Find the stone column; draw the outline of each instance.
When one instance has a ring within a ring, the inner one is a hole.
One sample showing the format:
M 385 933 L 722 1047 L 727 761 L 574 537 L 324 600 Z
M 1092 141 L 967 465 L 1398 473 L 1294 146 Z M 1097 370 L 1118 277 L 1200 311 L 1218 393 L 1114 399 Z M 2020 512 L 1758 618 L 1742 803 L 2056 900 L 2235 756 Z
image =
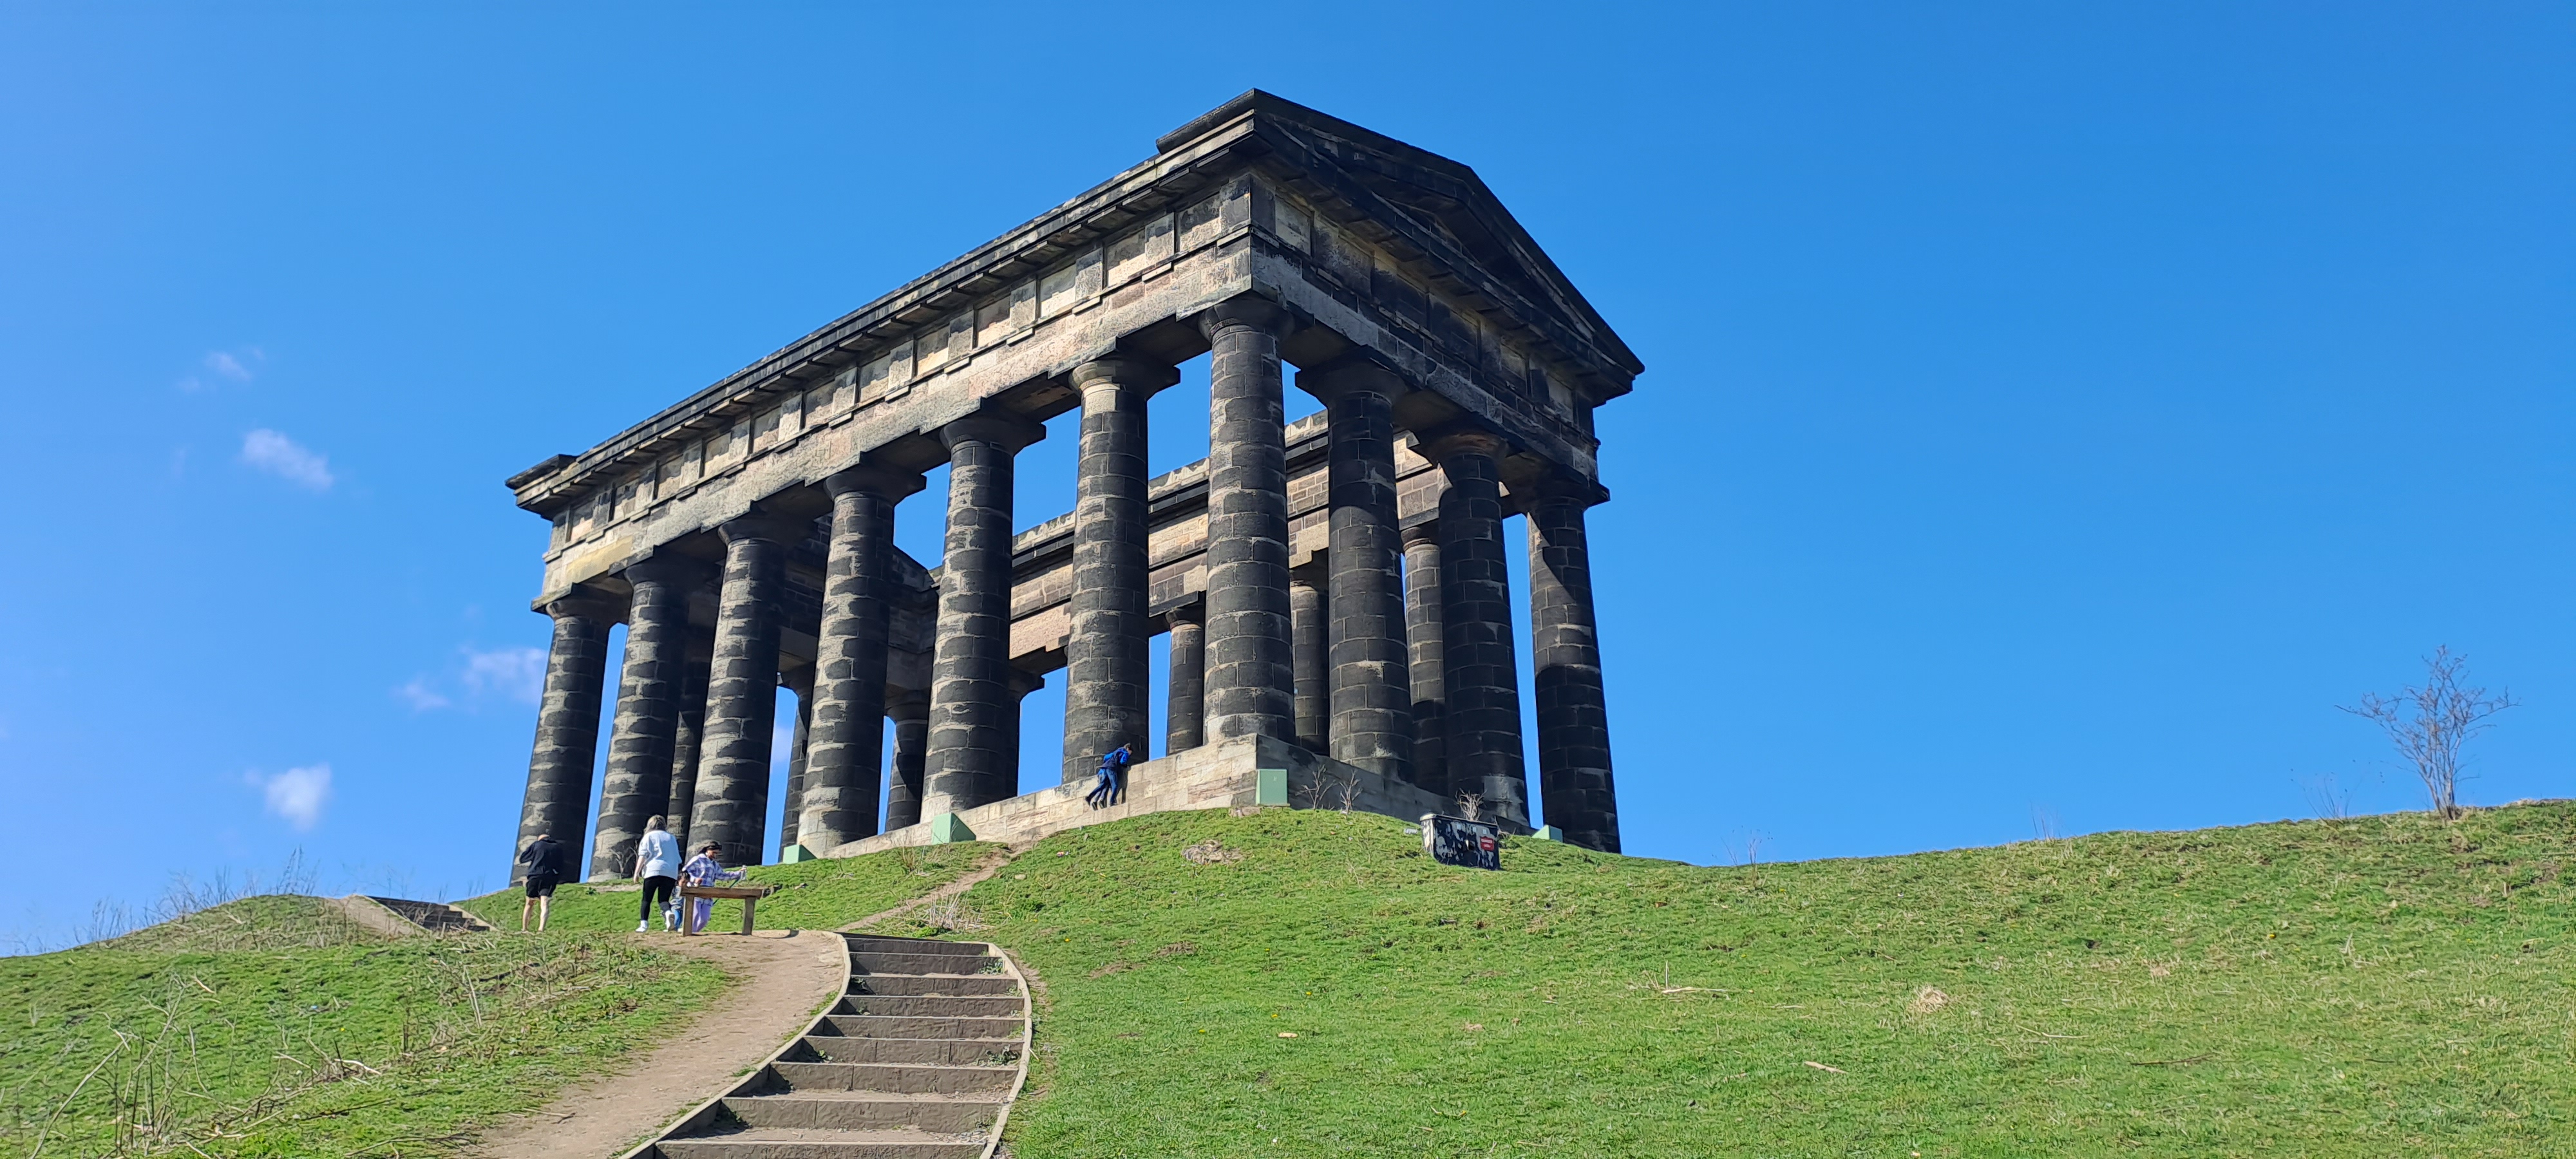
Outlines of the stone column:
M 1012 562 L 1013 456 L 1044 432 L 1022 418 L 981 413 L 948 423 L 940 432 L 950 451 L 951 480 L 933 662 L 928 749 L 921 809 L 924 820 L 986 804 L 990 785 L 1017 781 L 1012 756 L 1009 641 Z
M 543 609 L 553 620 L 553 631 L 517 842 L 510 852 L 512 882 L 525 878 L 527 868 L 514 861 L 520 850 L 539 835 L 551 835 L 569 851 L 583 847 L 597 744 L 608 636 L 621 611 L 614 600 L 586 589 L 547 604 Z
M 683 849 L 688 850 L 689 828 L 694 796 L 712 654 L 712 637 L 705 632 L 691 631 L 684 664 L 679 709 L 675 729 L 669 798 L 664 810 L 667 829 L 679 840 Z
M 1327 577 L 1320 562 L 1292 570 L 1290 577 L 1290 604 L 1294 733 L 1298 744 L 1320 755 L 1325 751 L 1330 698 L 1330 671 L 1328 663 L 1328 615 L 1326 593 Z
M 889 832 L 922 822 L 922 786 L 926 753 L 929 698 L 926 692 L 915 691 L 889 701 L 887 712 L 894 725 L 893 753 L 887 787 L 884 829 Z
M 1510 826 L 1527 827 L 1527 794 L 1506 557 L 1502 536 L 1503 509 L 1498 464 L 1506 446 L 1498 436 L 1466 427 L 1426 440 L 1425 453 L 1443 471 L 1445 486 L 1439 506 L 1442 604 L 1446 670 L 1444 690 L 1450 796 L 1481 795 L 1483 815 Z
M 1278 348 L 1285 313 L 1264 299 L 1245 297 L 1226 302 L 1202 315 L 1201 324 L 1211 343 L 1211 447 L 1208 455 L 1205 741 L 1257 735 L 1294 739 L 1294 713 L 1288 582 L 1288 528 L 1281 369 Z
M 629 622 L 590 875 L 592 880 L 620 880 L 632 874 L 634 853 L 647 821 L 667 808 L 685 679 L 689 598 L 712 571 L 704 563 L 665 551 L 622 569 L 631 587 Z
M 728 551 L 721 586 L 717 630 L 690 828 L 692 842 L 718 844 L 727 866 L 760 864 L 765 854 L 766 809 L 770 776 L 787 552 L 810 533 L 811 521 L 753 514 L 722 525 Z
M 1358 362 L 1322 375 L 1300 375 L 1301 385 L 1314 380 L 1313 393 L 1326 401 L 1328 413 L 1329 581 L 1326 598 L 1329 620 L 1329 716 L 1326 755 L 1397 781 L 1412 781 L 1414 744 L 1403 571 L 1405 551 L 1398 522 L 1392 405 L 1403 384 L 1393 374 L 1372 364 Z
M 797 799 L 799 839 L 816 854 L 876 833 L 886 714 L 885 691 L 893 567 L 892 538 L 896 503 L 924 486 L 920 474 L 856 468 L 825 478 L 834 506 L 805 775 L 804 793 Z
M 806 796 L 813 684 L 813 669 L 808 666 L 781 673 L 779 685 L 796 695 L 796 711 L 792 728 L 781 830 L 779 841 L 782 853 L 787 846 L 799 844 L 801 836 L 801 809 L 799 805 Z
M 1171 366 L 1115 356 L 1078 366 L 1071 376 L 1082 400 L 1066 660 L 1066 710 L 1061 773 L 1064 784 L 1087 780 L 1103 754 L 1127 744 L 1140 762 L 1150 755 L 1148 572 L 1146 468 L 1147 402 L 1152 393 L 1177 379 Z
M 1204 630 L 1201 605 L 1195 604 L 1172 612 L 1169 636 L 1166 754 L 1175 754 L 1198 746 L 1204 742 L 1203 718 L 1204 702 Z
M 1601 497 L 1597 485 L 1554 477 L 1540 481 L 1526 510 L 1531 583 L 1530 601 L 1539 767 L 1544 818 L 1572 843 L 1607 852 L 1621 851 L 1601 662 L 1593 604 L 1584 511 Z
M 1413 784 L 1445 798 L 1451 796 L 1447 762 L 1445 703 L 1446 670 L 1438 523 L 1424 523 L 1403 529 L 1405 598 L 1413 740 Z

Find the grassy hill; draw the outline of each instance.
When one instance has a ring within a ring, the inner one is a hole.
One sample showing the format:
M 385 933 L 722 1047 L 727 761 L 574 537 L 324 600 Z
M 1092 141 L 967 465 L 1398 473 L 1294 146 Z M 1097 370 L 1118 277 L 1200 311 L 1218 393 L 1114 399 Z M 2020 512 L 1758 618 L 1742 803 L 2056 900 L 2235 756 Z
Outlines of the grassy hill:
M 1889 858 L 1708 869 L 1511 840 L 1501 874 L 1441 868 L 1392 819 L 1325 812 L 1171 813 L 1075 831 L 1036 844 L 964 896 L 947 934 L 1010 946 L 1042 986 L 1036 1067 L 1008 1134 L 1020 1158 L 1284 1155 L 2562 1155 L 2576 1134 L 2575 804 L 2481 810 L 2450 824 L 2419 815 L 2095 837 Z M 722 979 L 631 934 L 633 893 L 567 887 L 551 934 L 406 939 L 262 948 L 237 916 L 214 912 L 98 947 L 0 963 L 0 1011 L 29 1011 L 0 1032 L 0 1154 L 25 1154 L 50 1129 L 46 1155 L 108 1155 L 138 1116 L 214 1155 L 429 1155 L 491 1116 L 526 1107 L 720 992 Z M 763 925 L 839 926 L 951 880 L 997 847 L 958 846 L 757 870 L 785 891 L 762 908 Z M 470 904 L 515 929 L 517 900 L 498 893 Z M 942 933 L 904 919 L 886 932 Z
M 960 843 L 894 851 L 865 857 L 754 867 L 748 872 L 751 882 L 776 887 L 778 892 L 760 901 L 755 910 L 761 929 L 832 928 L 873 915 L 956 879 L 1000 846 L 984 843 Z M 636 886 L 623 883 L 615 886 L 565 885 L 557 889 L 549 925 L 551 931 L 634 931 L 639 900 Z M 500 929 L 518 930 L 525 893 L 507 889 L 457 903 Z M 741 928 L 738 902 L 718 902 L 709 929 L 722 932 Z
M 2477 812 L 2458 822 L 2394 816 L 2179 833 L 2117 834 L 1916 856 L 1703 869 L 1514 840 L 1499 874 L 1438 867 L 1392 819 L 1318 812 L 1168 814 L 1063 834 L 1035 846 L 964 901 L 1045 983 L 1037 1069 L 1009 1133 L 1020 1157 L 1253 1155 L 2567 1155 L 2576 1144 L 2576 913 L 2565 868 L 2576 861 L 2576 806 L 2549 804 Z

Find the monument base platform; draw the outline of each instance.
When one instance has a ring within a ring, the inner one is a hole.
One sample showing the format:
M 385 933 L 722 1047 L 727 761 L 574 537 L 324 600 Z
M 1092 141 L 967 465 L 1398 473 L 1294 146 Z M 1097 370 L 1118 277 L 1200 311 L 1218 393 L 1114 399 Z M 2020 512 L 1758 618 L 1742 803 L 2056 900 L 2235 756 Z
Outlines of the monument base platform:
M 1455 804 L 1424 789 L 1312 753 L 1293 743 L 1267 737 L 1247 737 L 1202 746 L 1130 767 L 1124 801 L 1097 810 L 1084 803 L 1092 781 L 1056 786 L 960 812 L 852 842 L 821 852 L 824 857 L 850 857 L 889 849 L 971 839 L 1022 845 L 1068 829 L 1160 812 L 1263 805 L 1365 811 L 1415 822 L 1424 814 L 1455 812 Z

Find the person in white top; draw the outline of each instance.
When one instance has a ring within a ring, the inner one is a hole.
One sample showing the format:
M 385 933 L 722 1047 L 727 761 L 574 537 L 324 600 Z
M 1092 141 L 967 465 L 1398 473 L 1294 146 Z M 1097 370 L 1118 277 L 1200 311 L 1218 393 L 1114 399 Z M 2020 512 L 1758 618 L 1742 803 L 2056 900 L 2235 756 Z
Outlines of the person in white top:
M 664 816 L 650 818 L 638 847 L 632 876 L 642 882 L 637 932 L 649 931 L 651 915 L 657 902 L 662 906 L 666 931 L 676 927 L 677 908 L 672 903 L 682 859 L 679 841 L 667 830 Z

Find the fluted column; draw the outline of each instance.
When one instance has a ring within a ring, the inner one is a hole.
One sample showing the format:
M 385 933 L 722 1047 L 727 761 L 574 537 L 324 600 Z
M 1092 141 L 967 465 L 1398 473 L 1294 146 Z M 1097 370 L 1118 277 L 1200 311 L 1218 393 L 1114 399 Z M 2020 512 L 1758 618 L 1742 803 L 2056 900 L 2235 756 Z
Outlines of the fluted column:
M 1147 402 L 1152 393 L 1177 379 L 1170 366 L 1131 358 L 1108 358 L 1077 366 L 1072 376 L 1082 402 L 1066 659 L 1066 706 L 1061 775 L 1066 784 L 1087 779 L 1103 754 L 1126 744 L 1140 761 L 1150 754 L 1148 571 L 1146 468 Z
M 926 819 L 983 805 L 993 784 L 1017 782 L 1010 765 L 1015 741 L 1011 736 L 1009 635 L 1012 568 L 1012 506 L 1014 453 L 1044 433 L 1032 423 L 1008 415 L 980 414 L 951 422 L 940 432 L 950 451 L 950 492 L 938 606 L 922 816 Z
M 765 854 L 766 810 L 771 767 L 786 556 L 791 546 L 811 532 L 811 521 L 765 516 L 747 516 L 722 525 L 728 552 L 721 585 L 717 628 L 690 829 L 692 842 L 719 844 L 726 865 L 760 864 Z
M 1602 670 L 1592 592 L 1584 510 L 1601 496 L 1597 485 L 1565 478 L 1540 481 L 1526 510 L 1531 583 L 1530 599 L 1538 758 L 1545 821 L 1561 830 L 1569 842 L 1607 852 L 1621 851 Z
M 1329 584 L 1325 599 L 1328 621 L 1329 717 L 1325 727 L 1326 755 L 1397 781 L 1413 780 L 1413 727 L 1403 574 L 1405 552 L 1398 521 L 1392 409 L 1402 382 L 1374 364 L 1356 363 L 1321 374 L 1302 374 L 1299 381 L 1328 404 Z
M 889 832 L 922 822 L 922 791 L 928 735 L 929 698 L 926 692 L 914 691 L 890 700 L 886 711 L 893 724 L 892 757 L 887 786 L 884 829 Z
M 613 599 L 586 590 L 548 603 L 543 610 L 552 618 L 553 629 L 517 843 L 512 849 L 511 881 L 523 879 L 527 867 L 515 863 L 518 852 L 539 835 L 550 835 L 571 851 L 580 849 L 585 834 L 598 737 L 608 636 L 621 611 Z
M 1404 529 L 1404 592 L 1413 739 L 1413 784 L 1444 797 L 1451 796 L 1447 762 L 1445 702 L 1446 670 L 1438 524 L 1422 523 Z
M 782 853 L 787 846 L 799 844 L 801 840 L 801 810 L 797 804 L 805 799 L 808 776 L 808 751 L 812 714 L 813 669 L 807 665 L 780 674 L 780 685 L 796 695 L 796 705 L 788 756 L 788 766 L 779 847 Z
M 1294 735 L 1299 745 L 1320 755 L 1325 751 L 1330 698 L 1326 585 L 1328 579 L 1320 562 L 1290 571 L 1290 604 Z
M 1172 614 L 1168 636 L 1169 660 L 1168 664 L 1165 753 L 1173 754 L 1197 747 L 1204 742 L 1203 718 L 1204 702 L 1204 630 L 1201 605 L 1195 603 Z
M 798 799 L 800 841 L 817 853 L 876 833 L 886 714 L 885 694 L 894 556 L 892 542 L 896 503 L 924 486 L 920 474 L 855 467 L 824 480 L 834 505 L 803 793 Z
M 667 828 L 686 850 L 691 848 L 688 843 L 712 654 L 712 633 L 692 629 L 687 645 L 675 731 L 668 801 L 663 811 Z
M 647 820 L 665 810 L 670 794 L 676 736 L 685 681 L 689 597 L 713 571 L 705 563 L 665 552 L 622 569 L 632 589 L 626 639 L 590 875 L 595 880 L 627 878 Z
M 1208 458 L 1205 737 L 1208 743 L 1252 735 L 1294 738 L 1293 680 L 1288 589 L 1288 528 L 1281 369 L 1278 348 L 1284 312 L 1264 299 L 1245 297 L 1226 302 L 1202 315 L 1201 324 L 1211 343 L 1211 444 Z
M 1527 794 L 1506 554 L 1502 538 L 1503 510 L 1498 465 L 1505 445 L 1492 433 L 1470 428 L 1451 431 L 1426 441 L 1425 454 L 1440 467 L 1446 481 L 1439 508 L 1447 734 L 1447 759 L 1451 796 L 1479 795 L 1484 816 L 1510 825 L 1527 826 Z

